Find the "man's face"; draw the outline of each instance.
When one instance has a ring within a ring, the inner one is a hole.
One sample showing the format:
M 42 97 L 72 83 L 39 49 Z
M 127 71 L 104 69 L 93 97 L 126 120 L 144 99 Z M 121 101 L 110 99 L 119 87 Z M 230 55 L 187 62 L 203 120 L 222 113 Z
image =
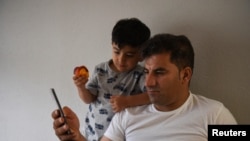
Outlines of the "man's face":
M 130 46 L 124 46 L 124 47 L 120 49 L 116 44 L 112 43 L 112 56 L 113 64 L 111 65 L 113 69 L 114 69 L 119 72 L 124 72 L 129 71 L 135 67 L 138 63 L 140 60 L 140 56 L 139 49 L 135 48 L 133 48 Z
M 183 98 L 184 84 L 182 79 L 183 75 L 182 72 L 179 71 L 176 65 L 170 62 L 170 54 L 168 53 L 160 53 L 162 54 L 157 54 L 153 55 L 148 58 L 145 59 L 145 72 L 146 74 L 145 85 L 147 89 L 147 92 L 149 96 L 151 101 L 155 106 L 158 110 L 172 110 L 176 108 L 176 106 L 180 106 L 180 103 Z

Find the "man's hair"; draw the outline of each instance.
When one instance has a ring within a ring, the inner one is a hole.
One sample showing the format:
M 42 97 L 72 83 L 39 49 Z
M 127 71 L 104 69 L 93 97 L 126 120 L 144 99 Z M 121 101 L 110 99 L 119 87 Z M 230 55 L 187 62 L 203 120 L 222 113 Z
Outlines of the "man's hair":
M 136 18 L 125 18 L 127 19 L 122 19 L 117 22 L 113 28 L 112 33 L 112 42 L 113 42 L 118 45 L 119 48 L 124 47 L 122 46 L 128 45 L 134 47 L 141 47 L 142 44 L 150 38 L 150 29 L 143 23 L 138 19 Z
M 158 34 L 156 35 L 146 42 L 143 50 L 142 55 L 144 59 L 156 54 L 166 53 L 170 53 L 170 61 L 177 66 L 179 70 L 180 70 L 186 67 L 190 67 L 193 71 L 194 65 L 194 51 L 190 41 L 189 40 L 186 36 L 182 35 L 178 35 L 178 36 L 170 34 Z

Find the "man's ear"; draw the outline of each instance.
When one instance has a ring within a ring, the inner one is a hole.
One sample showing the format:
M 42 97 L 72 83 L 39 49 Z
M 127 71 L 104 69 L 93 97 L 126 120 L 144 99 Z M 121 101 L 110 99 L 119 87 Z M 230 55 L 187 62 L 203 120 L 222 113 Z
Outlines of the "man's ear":
M 184 82 L 189 82 L 191 80 L 192 74 L 192 69 L 190 67 L 186 67 L 182 70 L 181 74 L 181 78 L 183 81 Z

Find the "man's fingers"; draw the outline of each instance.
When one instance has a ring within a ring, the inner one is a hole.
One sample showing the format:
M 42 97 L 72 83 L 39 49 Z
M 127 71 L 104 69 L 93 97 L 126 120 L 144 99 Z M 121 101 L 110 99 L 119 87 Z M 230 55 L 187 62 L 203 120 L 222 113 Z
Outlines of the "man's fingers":
M 55 130 L 55 134 L 59 137 L 61 141 L 68 141 L 73 138 L 73 135 L 72 134 L 68 134 L 69 129 L 70 130 L 68 126 L 67 126 L 65 123 L 62 127 L 58 128 Z
M 60 118 L 55 119 L 53 123 L 53 127 L 54 129 L 61 128 L 65 123 L 64 119 L 60 117 Z
M 77 115 L 69 108 L 70 107 L 65 106 L 63 107 L 63 111 L 66 117 L 68 115 L 75 116 Z
M 57 110 L 54 110 L 51 115 L 53 119 L 57 119 L 60 115 L 58 108 Z

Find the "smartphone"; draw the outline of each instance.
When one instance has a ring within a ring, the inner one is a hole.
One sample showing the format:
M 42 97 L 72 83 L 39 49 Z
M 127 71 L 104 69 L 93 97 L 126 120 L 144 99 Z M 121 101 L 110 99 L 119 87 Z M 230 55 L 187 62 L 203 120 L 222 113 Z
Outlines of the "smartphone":
M 60 116 L 64 118 L 65 124 L 67 124 L 67 119 L 66 121 L 65 115 L 62 109 L 61 105 L 57 96 L 54 88 L 51 88 L 51 92 L 54 98 L 54 100 L 55 100 L 57 105 L 60 112 Z M 70 130 L 66 133 L 70 134 Z

